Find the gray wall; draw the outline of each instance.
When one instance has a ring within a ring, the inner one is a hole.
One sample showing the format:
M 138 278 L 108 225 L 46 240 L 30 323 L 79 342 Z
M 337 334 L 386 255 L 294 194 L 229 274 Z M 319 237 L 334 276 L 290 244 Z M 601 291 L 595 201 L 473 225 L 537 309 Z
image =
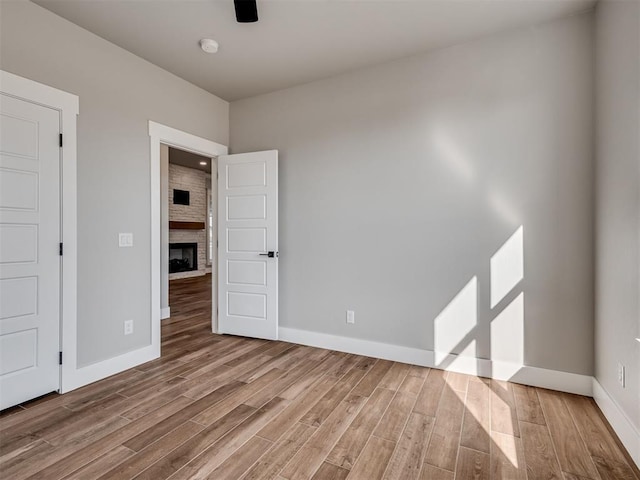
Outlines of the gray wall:
M 640 2 L 602 1 L 596 8 L 597 108 L 597 134 L 596 295 L 596 365 L 595 374 L 598 381 L 623 410 L 640 431 L 640 344 L 634 338 L 640 336 L 640 54 Z M 627 367 L 627 384 L 625 389 L 617 382 L 617 365 L 619 361 Z
M 80 99 L 80 114 L 78 119 L 78 360 L 80 365 L 87 365 L 150 344 L 150 197 L 148 120 L 153 120 L 223 144 L 228 144 L 228 103 L 143 60 L 30 2 L 1 2 L 0 65 L 2 69 L 78 95 Z M 134 232 L 134 248 L 118 249 L 118 232 Z M 123 322 L 127 319 L 134 319 L 134 335 L 123 337 Z
M 497 36 L 376 67 L 231 103 L 231 146 L 233 153 L 270 149 L 280 150 L 280 326 L 433 350 L 435 318 L 475 275 L 477 279 L 477 326 L 451 351 L 460 352 L 474 340 L 477 357 L 491 358 L 490 322 L 524 291 L 524 364 L 589 375 L 593 373 L 593 88 L 592 13 Z M 524 279 L 493 309 L 490 305 L 490 259 L 521 224 L 524 228 Z M 345 309 L 356 311 L 356 325 L 345 324 Z

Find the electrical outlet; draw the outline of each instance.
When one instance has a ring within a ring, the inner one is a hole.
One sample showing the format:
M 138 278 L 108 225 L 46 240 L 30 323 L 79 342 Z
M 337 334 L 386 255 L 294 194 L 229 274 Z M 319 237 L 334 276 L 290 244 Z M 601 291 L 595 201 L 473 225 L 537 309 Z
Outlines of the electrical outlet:
M 355 312 L 352 310 L 347 310 L 346 315 L 346 323 L 351 324 L 355 324 Z
M 124 321 L 124 335 L 129 335 L 133 333 L 133 320 L 128 320 Z
M 620 385 L 624 388 L 625 386 L 625 367 L 623 364 L 619 363 L 618 364 L 617 372 L 618 376 L 618 381 Z

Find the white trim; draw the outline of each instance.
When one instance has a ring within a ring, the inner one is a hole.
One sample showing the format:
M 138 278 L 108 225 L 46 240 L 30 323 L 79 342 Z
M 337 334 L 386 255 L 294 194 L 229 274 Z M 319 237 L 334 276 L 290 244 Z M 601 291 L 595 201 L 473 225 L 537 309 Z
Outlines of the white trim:
M 220 155 L 226 155 L 228 152 L 228 147 L 200 137 L 151 121 L 149 121 L 149 136 L 153 139 L 159 139 L 158 144 L 161 143 L 202 155 L 208 157 L 216 157 Z
M 63 352 L 63 364 L 60 370 L 60 392 L 64 393 L 72 389 L 78 375 L 77 356 L 77 116 L 79 112 L 79 96 L 0 70 L 0 91 L 9 95 L 27 100 L 60 111 L 61 129 L 63 136 L 61 184 L 61 224 L 62 228 L 61 239 L 64 245 L 64 254 L 62 258 L 60 347 Z
M 636 465 L 640 467 L 640 433 L 631 421 L 613 398 L 608 393 L 595 377 L 593 379 L 593 398 L 629 453 Z
M 592 376 L 573 373 L 530 366 L 523 366 L 520 370 L 509 378 L 507 380 L 517 383 L 543 388 L 592 397 Z
M 161 307 L 161 254 L 160 250 L 161 236 L 161 205 L 160 148 L 160 144 L 164 144 L 209 157 L 217 157 L 228 153 L 228 147 L 214 142 L 149 120 L 150 152 L 151 209 L 151 346 L 156 355 L 152 358 L 159 358 L 161 341 L 160 334 L 160 325 L 162 316 Z M 212 314 L 216 307 L 216 286 L 212 285 Z M 212 330 L 215 334 L 215 316 L 212 315 Z M 212 182 L 215 177 L 212 170 Z
M 0 90 L 5 93 L 31 101 L 58 110 L 64 109 L 66 114 L 75 116 L 79 114 L 79 97 L 75 95 L 5 71 L 0 70 Z M 70 125 L 67 125 L 68 130 L 65 133 L 71 134 Z
M 440 365 L 446 365 L 446 370 L 509 381 L 576 394 L 591 396 L 592 392 L 592 377 L 590 376 L 494 361 L 454 355 L 448 355 Z M 435 362 L 435 355 L 433 351 L 395 345 L 284 327 L 279 327 L 279 339 L 283 341 L 378 358 L 433 368 L 440 368 Z
M 433 362 L 433 352 L 414 348 L 358 339 L 284 327 L 279 327 L 279 340 L 283 341 L 333 350 L 406 363 L 423 366 L 431 366 Z
M 166 307 L 161 309 L 161 319 L 163 320 L 169 318 L 171 314 L 170 313 L 170 307 Z
M 72 378 L 67 381 L 66 386 L 67 390 L 65 392 L 81 387 L 108 377 L 152 360 L 158 357 L 155 346 L 152 345 L 130 352 L 102 361 L 78 368 Z

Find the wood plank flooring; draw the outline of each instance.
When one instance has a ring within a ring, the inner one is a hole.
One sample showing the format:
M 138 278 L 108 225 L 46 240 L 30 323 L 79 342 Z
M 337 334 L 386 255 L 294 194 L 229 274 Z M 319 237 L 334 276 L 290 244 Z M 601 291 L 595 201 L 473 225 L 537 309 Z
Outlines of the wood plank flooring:
M 591 399 L 546 390 L 287 343 L 210 334 L 210 276 L 171 282 L 171 318 L 162 322 L 162 358 L 64 395 L 52 394 L 0 413 L 0 479 L 173 479 L 204 478 L 238 480 L 277 479 L 281 480 L 466 479 L 543 479 L 640 480 L 639 473 Z

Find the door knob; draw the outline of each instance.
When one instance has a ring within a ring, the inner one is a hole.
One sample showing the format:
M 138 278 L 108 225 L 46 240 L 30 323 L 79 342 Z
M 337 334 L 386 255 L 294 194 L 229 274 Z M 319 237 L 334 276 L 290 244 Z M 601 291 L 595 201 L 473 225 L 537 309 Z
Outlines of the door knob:
M 270 258 L 274 258 L 276 255 L 274 251 L 270 251 L 266 253 L 264 253 L 258 254 L 261 256 L 266 256 Z

